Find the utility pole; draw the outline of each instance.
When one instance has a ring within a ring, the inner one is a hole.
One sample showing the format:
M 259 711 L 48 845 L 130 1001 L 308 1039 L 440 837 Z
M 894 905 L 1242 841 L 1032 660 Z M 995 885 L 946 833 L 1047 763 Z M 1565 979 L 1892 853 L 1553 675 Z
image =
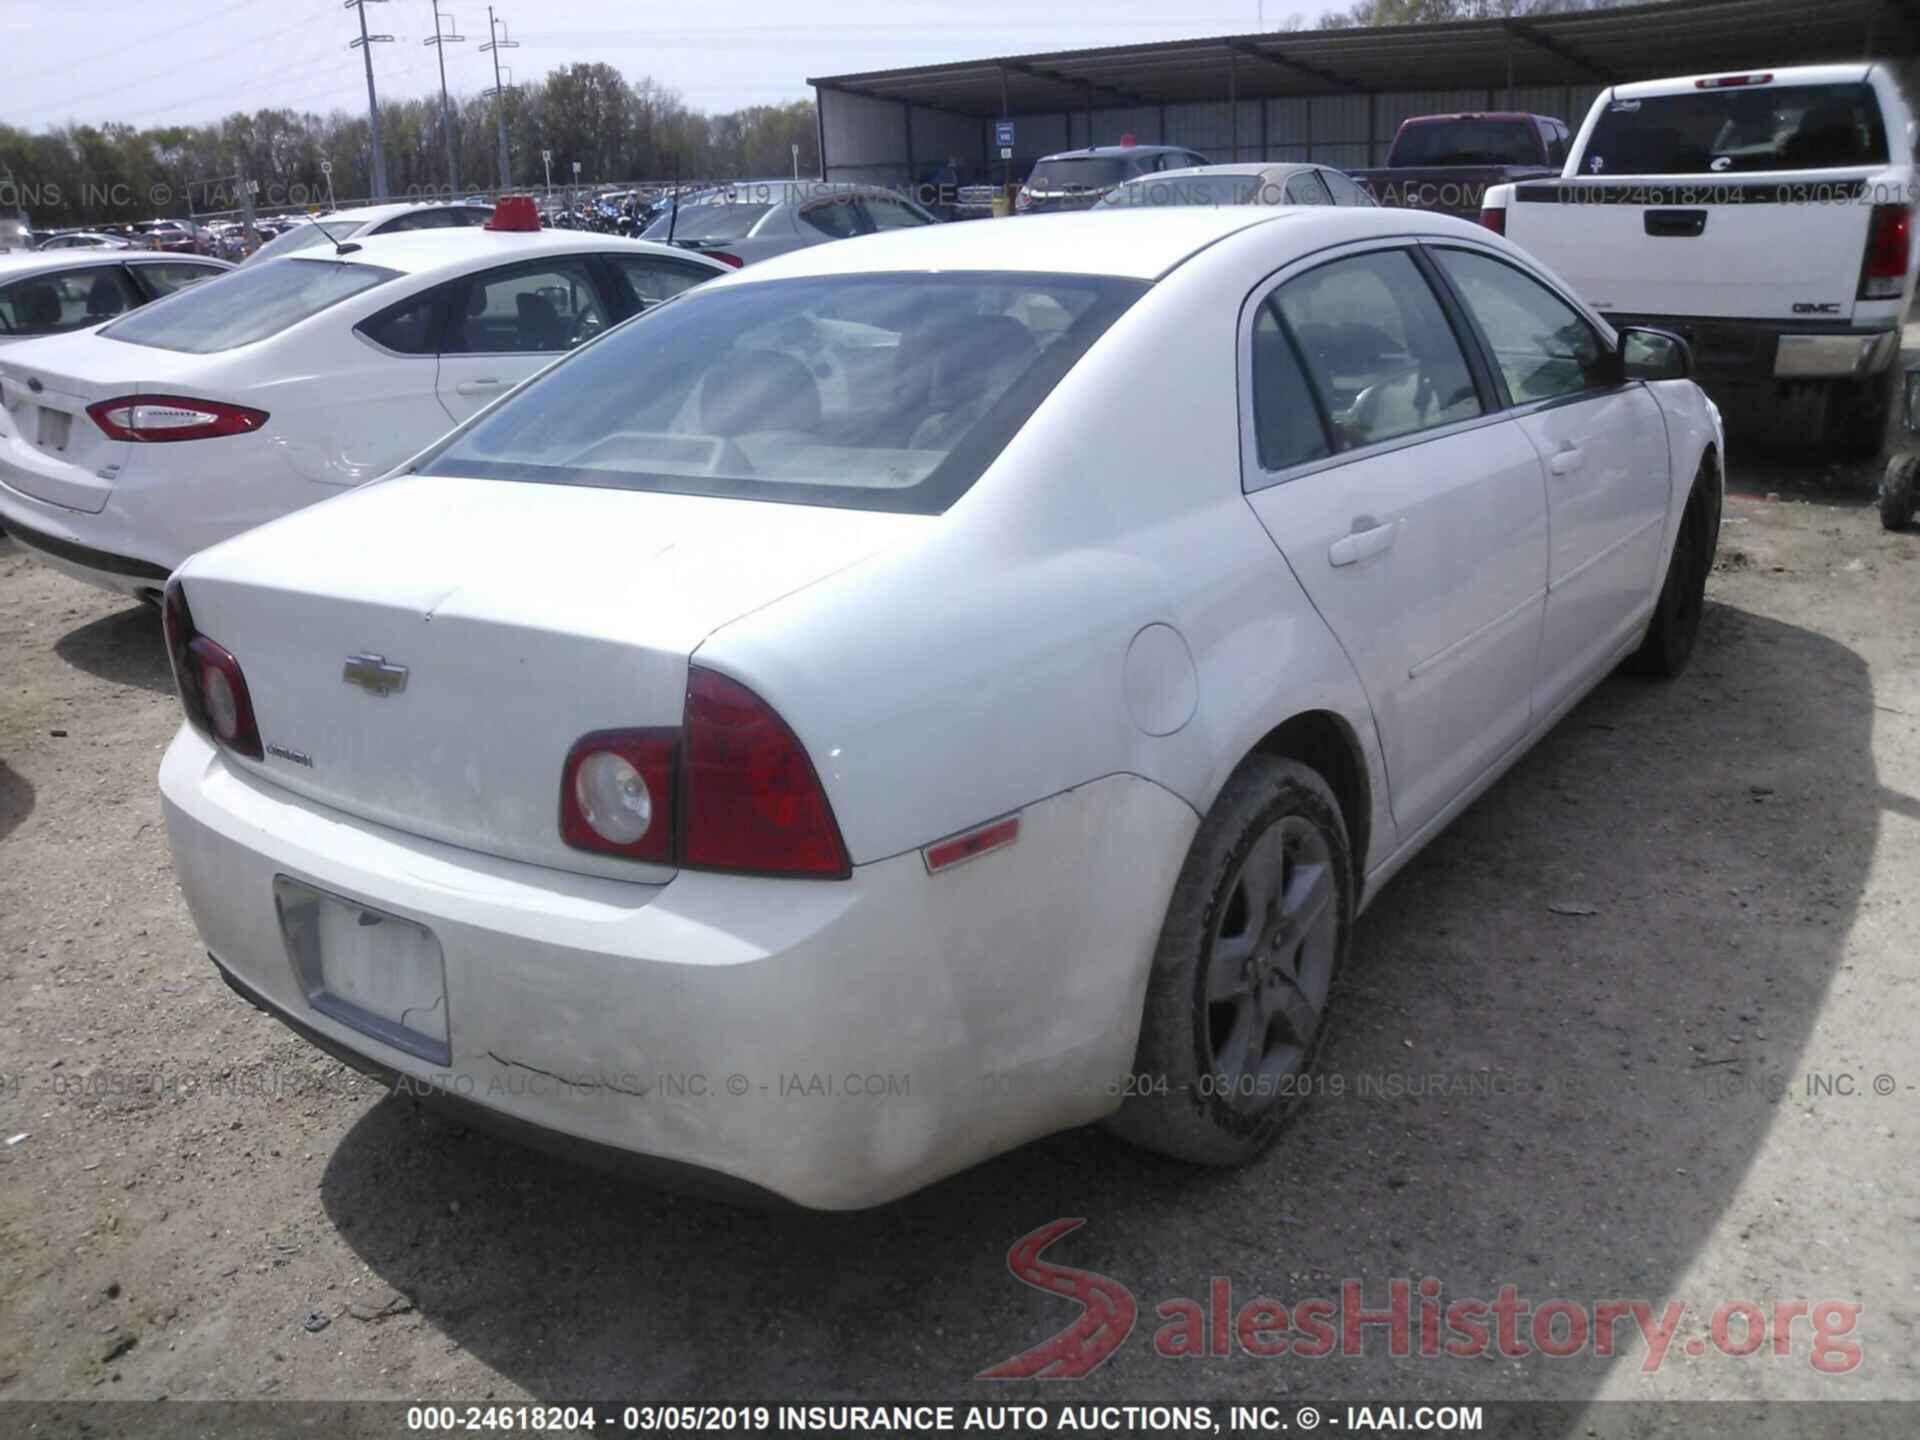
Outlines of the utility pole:
M 434 0 L 435 35 L 422 43 L 437 49 L 442 106 L 442 120 L 449 180 L 449 200 L 458 199 L 460 188 L 445 70 L 444 47 L 446 43 L 463 43 L 465 38 L 456 33 L 457 23 L 452 15 L 441 16 L 438 0 Z M 441 24 L 443 18 L 448 22 L 444 29 Z
M 375 43 L 390 43 L 395 39 L 391 34 L 368 35 L 365 7 L 366 3 L 386 3 L 386 0 L 346 0 L 342 8 L 357 9 L 359 13 L 360 37 L 350 42 L 350 49 L 360 49 L 364 59 L 369 105 L 373 198 L 378 201 L 388 199 L 388 184 L 381 137 L 379 116 L 371 57 L 371 45 Z
M 494 91 L 498 136 L 498 157 L 500 186 L 502 190 L 510 189 L 512 184 L 509 159 L 505 104 L 506 85 L 502 82 L 499 50 L 518 48 L 518 42 L 506 38 L 507 31 L 505 22 L 496 19 L 493 7 L 489 5 L 489 21 L 490 41 L 479 48 L 484 52 L 492 52 L 496 79 Z

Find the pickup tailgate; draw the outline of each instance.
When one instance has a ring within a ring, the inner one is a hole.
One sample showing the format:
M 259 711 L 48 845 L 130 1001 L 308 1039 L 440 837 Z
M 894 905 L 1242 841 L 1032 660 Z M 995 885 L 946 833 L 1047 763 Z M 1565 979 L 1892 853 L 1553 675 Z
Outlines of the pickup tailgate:
M 1579 178 L 1520 183 L 1512 189 L 1506 220 L 1506 235 L 1556 269 L 1588 304 L 1603 312 L 1724 318 L 1844 321 L 1852 319 L 1872 211 L 1865 176 L 1821 172 L 1770 175 L 1763 180 Z

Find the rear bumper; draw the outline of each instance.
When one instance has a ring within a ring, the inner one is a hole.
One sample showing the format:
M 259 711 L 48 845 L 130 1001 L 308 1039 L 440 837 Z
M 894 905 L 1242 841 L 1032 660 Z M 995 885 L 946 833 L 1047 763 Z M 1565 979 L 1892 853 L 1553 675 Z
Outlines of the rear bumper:
M 101 589 L 143 598 L 163 588 L 171 571 L 163 564 L 89 543 L 85 522 L 96 518 L 71 512 L 30 499 L 0 484 L 0 527 L 41 562 Z
M 1860 326 L 1789 321 L 1719 319 L 1607 313 L 1605 318 L 1614 326 L 1645 325 L 1673 331 L 1687 339 L 1693 351 L 1697 376 L 1704 381 L 1854 381 L 1884 372 L 1897 356 L 1900 332 L 1896 325 Z
M 1135 777 L 1111 777 L 1026 809 L 1019 843 L 932 877 L 916 852 L 860 866 L 847 882 L 777 881 L 686 871 L 659 887 L 571 874 L 424 841 L 311 803 L 229 766 L 202 736 L 184 726 L 164 759 L 159 779 L 176 872 L 208 952 L 248 997 L 362 1068 L 487 1111 L 501 1126 L 721 1176 L 813 1208 L 850 1209 L 881 1203 L 1032 1138 L 1098 1118 L 1117 1104 L 1115 1084 L 1132 1060 L 1149 961 L 1168 894 L 1196 821 L 1170 793 Z M 288 955 L 273 897 L 278 874 L 428 926 L 444 954 L 450 1064 L 433 1064 L 314 1009 Z M 1124 837 L 1129 855 L 1100 855 L 1088 835 Z

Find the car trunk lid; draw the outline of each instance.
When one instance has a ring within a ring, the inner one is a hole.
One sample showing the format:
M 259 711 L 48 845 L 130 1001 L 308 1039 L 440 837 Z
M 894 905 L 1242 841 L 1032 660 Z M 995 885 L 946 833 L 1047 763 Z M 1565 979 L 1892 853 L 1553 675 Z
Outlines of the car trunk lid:
M 90 404 L 135 393 L 142 385 L 126 376 L 137 374 L 137 350 L 90 333 L 46 338 L 0 352 L 0 480 L 29 496 L 74 510 L 99 513 L 131 457 L 132 442 L 111 439 L 86 412 Z
M 267 752 L 262 762 L 239 761 L 295 792 L 377 823 L 503 857 L 623 878 L 663 880 L 666 870 L 567 848 L 558 834 L 559 778 L 569 746 L 594 729 L 680 726 L 689 656 L 713 630 L 921 530 L 930 518 L 708 497 L 446 477 L 407 476 L 352 493 L 204 552 L 184 572 L 195 627 L 233 652 L 244 671 Z

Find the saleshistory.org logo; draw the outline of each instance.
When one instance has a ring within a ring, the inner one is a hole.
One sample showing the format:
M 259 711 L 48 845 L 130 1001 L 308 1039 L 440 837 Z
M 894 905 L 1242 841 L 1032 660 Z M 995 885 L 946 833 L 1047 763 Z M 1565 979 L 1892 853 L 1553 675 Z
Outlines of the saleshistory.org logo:
M 1511 1284 L 1501 1286 L 1494 1299 L 1442 1299 L 1443 1283 L 1434 1277 L 1389 1280 L 1385 1306 L 1369 1308 L 1361 1280 L 1344 1279 L 1337 1299 L 1316 1296 L 1289 1304 L 1260 1296 L 1236 1306 L 1230 1277 L 1213 1276 L 1206 1303 L 1178 1297 L 1161 1302 L 1153 1311 L 1163 1322 L 1151 1341 L 1156 1354 L 1169 1359 L 1225 1358 L 1237 1351 L 1252 1358 L 1365 1356 L 1370 1331 L 1393 1358 L 1472 1358 L 1495 1354 L 1515 1360 L 1537 1353 L 1559 1360 L 1585 1354 L 1609 1360 L 1637 1336 L 1646 1347 L 1641 1372 L 1660 1370 L 1677 1342 L 1681 1356 L 1748 1357 L 1767 1350 L 1777 1359 L 1803 1352 L 1811 1368 L 1824 1375 L 1848 1374 L 1862 1364 L 1862 1346 L 1849 1338 L 1864 1307 L 1855 1302 L 1775 1299 L 1766 1305 L 1750 1300 L 1725 1301 L 1713 1310 L 1703 1333 L 1682 1336 L 1687 1303 L 1610 1298 L 1586 1302 L 1554 1297 L 1536 1305 Z M 981 1380 L 1071 1380 L 1088 1376 L 1119 1349 L 1135 1328 L 1140 1308 L 1129 1288 L 1109 1276 L 1044 1260 L 1042 1251 L 1087 1223 L 1083 1217 L 1057 1219 L 1015 1240 L 1007 1255 L 1008 1270 L 1024 1284 L 1077 1304 L 1080 1315 L 1051 1338 L 978 1373 Z

